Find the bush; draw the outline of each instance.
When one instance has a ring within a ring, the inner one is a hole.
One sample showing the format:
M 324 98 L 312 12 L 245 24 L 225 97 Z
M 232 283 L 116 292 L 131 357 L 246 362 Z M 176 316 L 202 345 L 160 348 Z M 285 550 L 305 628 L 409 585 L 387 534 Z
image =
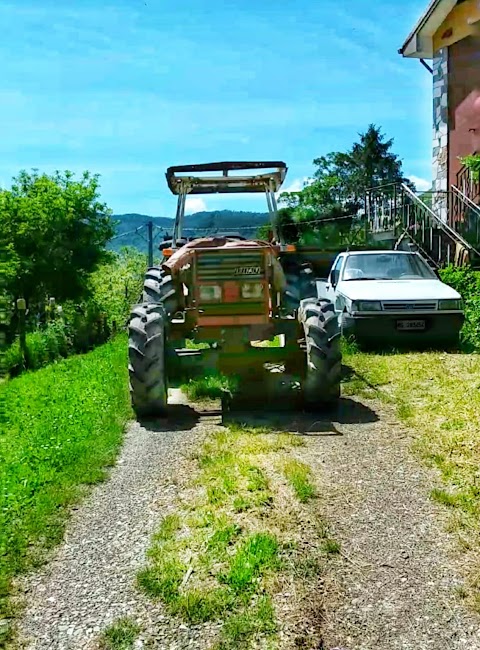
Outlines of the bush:
M 65 301 L 62 306 L 62 314 L 54 321 L 46 324 L 33 332 L 27 333 L 26 342 L 28 353 L 25 363 L 18 340 L 8 347 L 3 358 L 4 371 L 15 377 L 25 369 L 36 370 L 72 353 L 84 353 L 105 342 L 119 329 L 125 327 L 132 304 L 138 301 L 142 288 L 144 275 L 147 262 L 145 255 L 135 250 L 125 249 L 114 255 L 112 260 L 98 268 L 91 276 L 86 297 L 81 302 Z
M 34 370 L 38 369 L 62 357 L 66 357 L 72 350 L 72 346 L 71 341 L 68 336 L 68 328 L 62 320 L 48 324 L 45 329 L 36 331 L 26 335 L 26 342 L 28 353 L 25 365 L 18 340 L 13 343 L 6 351 L 4 360 L 7 372 L 12 376 L 17 375 L 26 368 Z
M 465 304 L 465 322 L 461 334 L 461 339 L 463 347 L 465 351 L 474 352 L 480 352 L 480 272 L 474 270 L 470 267 L 455 267 L 450 265 L 440 271 L 440 276 L 443 281 L 451 286 L 461 294 Z

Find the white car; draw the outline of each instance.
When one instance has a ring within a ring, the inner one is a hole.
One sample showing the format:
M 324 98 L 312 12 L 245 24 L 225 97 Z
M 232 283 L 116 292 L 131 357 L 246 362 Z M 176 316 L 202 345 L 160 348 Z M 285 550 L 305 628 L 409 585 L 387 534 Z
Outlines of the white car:
M 328 280 L 317 280 L 318 297 L 330 299 L 334 304 L 343 334 L 348 337 L 352 335 L 360 341 L 375 343 L 389 343 L 422 342 L 428 345 L 454 346 L 458 344 L 459 334 L 464 321 L 463 305 L 461 297 L 454 289 L 440 281 L 434 272 L 417 252 L 388 251 L 375 251 L 347 252 L 339 254 L 332 266 Z

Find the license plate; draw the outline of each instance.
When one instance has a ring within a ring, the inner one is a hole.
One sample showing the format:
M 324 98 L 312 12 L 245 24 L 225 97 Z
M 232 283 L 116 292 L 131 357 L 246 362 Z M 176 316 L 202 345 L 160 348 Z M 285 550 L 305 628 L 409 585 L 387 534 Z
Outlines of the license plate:
M 418 331 L 425 330 L 425 320 L 398 320 L 397 323 L 397 329 L 404 331 Z

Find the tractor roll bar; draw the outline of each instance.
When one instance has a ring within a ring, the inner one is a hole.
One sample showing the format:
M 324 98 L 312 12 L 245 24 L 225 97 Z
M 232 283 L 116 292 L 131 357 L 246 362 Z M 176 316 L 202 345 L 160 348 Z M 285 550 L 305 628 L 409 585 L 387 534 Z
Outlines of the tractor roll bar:
M 172 193 L 178 196 L 177 209 L 173 234 L 173 248 L 177 248 L 177 244 L 182 235 L 185 208 L 186 196 L 190 194 L 239 193 L 265 193 L 275 241 L 278 241 L 277 234 L 277 206 L 275 193 L 279 191 L 287 172 L 287 165 L 281 161 L 259 161 L 257 162 L 222 162 L 191 165 L 173 166 L 168 168 L 166 174 L 167 183 Z M 251 171 L 253 170 L 269 170 L 269 172 L 229 176 L 229 171 Z M 220 176 L 197 176 L 203 172 L 222 172 Z
M 190 165 L 175 166 L 167 168 L 166 177 L 169 188 L 173 194 L 178 195 L 183 193 L 194 194 L 235 193 L 264 193 L 266 185 L 271 187 L 272 191 L 277 192 L 285 179 L 287 167 L 283 161 L 261 161 L 259 162 L 224 162 Z M 268 169 L 273 170 L 263 174 L 252 174 L 229 176 L 229 171 L 256 170 L 263 170 Z M 222 172 L 220 176 L 197 176 L 203 172 Z

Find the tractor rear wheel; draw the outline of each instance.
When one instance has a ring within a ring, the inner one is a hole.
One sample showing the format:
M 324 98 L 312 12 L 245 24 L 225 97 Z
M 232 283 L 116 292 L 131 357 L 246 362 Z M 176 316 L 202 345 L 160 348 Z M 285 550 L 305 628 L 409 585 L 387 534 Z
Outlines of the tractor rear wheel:
M 332 405 L 340 396 L 341 365 L 340 332 L 337 315 L 335 313 L 333 304 L 327 300 L 310 300 L 301 301 L 298 317 L 299 321 L 303 328 L 306 353 L 304 358 L 305 368 L 303 380 L 303 395 L 306 408 L 314 410 L 318 408 Z
M 303 299 L 316 298 L 317 292 L 313 272 L 311 268 L 298 268 L 298 270 L 289 270 L 285 272 L 286 288 L 283 297 L 284 304 L 288 311 L 293 311 L 298 310 L 300 303 Z
M 143 303 L 135 306 L 132 312 L 128 328 L 129 334 L 129 345 L 128 349 L 129 359 L 130 391 L 132 404 L 137 416 L 162 416 L 166 414 L 168 395 L 165 361 L 165 326 L 166 314 L 162 305 L 148 304 Z
M 179 303 L 174 284 L 171 276 L 167 274 L 159 267 L 150 267 L 147 271 L 145 277 L 142 298 L 142 303 L 162 304 L 168 316 L 174 313 L 179 309 Z

